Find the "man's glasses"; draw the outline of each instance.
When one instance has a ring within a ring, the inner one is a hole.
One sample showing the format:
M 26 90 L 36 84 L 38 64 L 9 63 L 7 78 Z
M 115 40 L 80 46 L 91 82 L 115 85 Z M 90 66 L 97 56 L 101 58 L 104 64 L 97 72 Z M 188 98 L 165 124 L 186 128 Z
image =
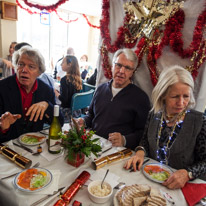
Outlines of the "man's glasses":
M 127 71 L 133 71 L 135 69 L 128 66 L 123 65 L 119 63 L 114 63 L 117 69 L 121 69 L 123 66 L 126 70 Z

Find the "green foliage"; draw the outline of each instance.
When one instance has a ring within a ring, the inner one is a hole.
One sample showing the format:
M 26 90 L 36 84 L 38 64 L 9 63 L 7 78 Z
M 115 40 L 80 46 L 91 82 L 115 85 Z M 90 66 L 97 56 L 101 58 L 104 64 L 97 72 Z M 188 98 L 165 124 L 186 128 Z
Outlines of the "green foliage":
M 69 130 L 69 131 L 64 133 L 60 133 L 60 137 L 62 138 L 62 144 L 67 151 L 68 153 L 68 158 L 71 158 L 72 154 L 81 152 L 85 154 L 88 158 L 92 153 L 96 156 L 98 155 L 96 154 L 102 150 L 102 149 L 98 142 L 99 140 L 99 138 L 92 139 L 92 137 L 94 133 L 92 130 L 88 131 L 83 127 L 79 128 L 74 127 Z

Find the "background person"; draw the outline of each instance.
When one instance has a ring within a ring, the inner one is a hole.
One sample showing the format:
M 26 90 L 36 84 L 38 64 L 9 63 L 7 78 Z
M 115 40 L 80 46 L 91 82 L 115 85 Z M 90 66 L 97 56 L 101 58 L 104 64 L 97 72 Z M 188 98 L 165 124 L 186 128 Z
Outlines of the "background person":
M 112 69 L 113 79 L 108 82 L 101 85 L 96 90 L 88 112 L 84 119 L 79 118 L 78 122 L 81 127 L 85 122 L 87 127 L 92 128 L 96 133 L 98 135 L 110 140 L 113 146 L 125 146 L 134 150 L 135 146 L 139 144 L 140 139 L 142 136 L 148 113 L 150 109 L 150 104 L 148 96 L 142 90 L 132 83 L 132 77 L 136 69 L 137 65 L 137 56 L 132 50 L 128 49 L 119 49 L 115 54 L 113 58 L 113 67 Z
M 91 76 L 93 70 L 91 66 L 90 66 L 88 61 L 88 57 L 85 53 L 80 59 L 80 63 L 81 65 L 80 67 L 81 77 L 84 81 L 85 80 L 89 77 Z
M 14 49 L 17 43 L 18 42 L 11 42 L 10 46 L 9 47 L 9 53 L 6 58 L 7 59 L 2 60 L 4 59 L 0 60 L 0 66 L 2 69 L 2 77 L 5 78 L 14 74 L 15 72 L 14 68 L 12 64 L 12 56 L 15 50 L 16 49 Z
M 132 165 L 136 171 L 136 162 L 139 162 L 138 170 L 140 170 L 145 156 L 147 156 L 171 167 L 177 169 L 163 184 L 165 186 L 172 189 L 182 188 L 186 182 L 195 178 L 200 178 L 206 181 L 206 120 L 203 113 L 190 109 L 194 106 L 195 102 L 193 94 L 194 86 L 193 78 L 189 72 L 180 66 L 174 66 L 174 67 L 163 70 L 155 87 L 152 93 L 152 97 L 153 107 L 151 113 L 149 114 L 143 137 L 140 143 L 141 146 L 137 146 L 135 155 L 124 165 L 127 170 Z
M 64 117 L 65 122 L 69 122 L 70 121 L 71 111 L 70 107 L 73 94 L 80 92 L 81 89 L 82 91 L 82 79 L 81 81 L 79 66 L 77 58 L 75 56 L 67 55 L 63 60 L 61 65 L 64 72 L 66 72 L 66 76 L 63 77 L 60 82 L 60 92 L 57 90 L 55 90 L 55 94 L 57 98 L 61 101 L 61 107 Z
M 66 75 L 66 72 L 63 71 L 61 65 L 62 61 L 64 57 L 64 56 L 58 60 L 55 67 L 54 74 L 54 79 L 57 79 L 58 81 L 62 80 L 60 79 Z M 73 48 L 72 47 L 68 47 L 67 51 L 67 55 L 70 55 L 75 56 L 75 53 Z
M 9 77 L 0 81 L 0 116 L 1 114 L 0 123 L 0 142 L 4 142 L 9 140 L 14 139 L 27 132 L 35 132 L 39 131 L 43 129 L 43 123 L 49 123 L 50 125 L 53 117 L 53 108 L 55 104 L 55 95 L 53 89 L 46 84 L 42 81 L 36 78 L 45 71 L 45 64 L 43 56 L 39 52 L 39 51 L 30 47 L 23 47 L 19 50 L 13 54 L 13 64 L 17 70 L 16 74 Z M 63 126 L 63 118 L 60 112 L 60 121 Z

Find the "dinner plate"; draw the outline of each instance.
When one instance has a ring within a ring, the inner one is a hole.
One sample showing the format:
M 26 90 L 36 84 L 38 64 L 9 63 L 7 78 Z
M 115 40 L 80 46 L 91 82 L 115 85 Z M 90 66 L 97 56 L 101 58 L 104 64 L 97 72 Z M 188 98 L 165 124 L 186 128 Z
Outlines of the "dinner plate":
M 22 144 L 26 146 L 33 146 L 41 144 L 45 142 L 46 138 L 46 136 L 42 134 L 38 133 L 28 133 L 21 135 L 18 139 L 18 141 Z
M 165 196 L 166 193 L 164 192 L 160 189 L 160 192 L 165 199 L 166 201 L 166 205 L 168 206 L 172 206 L 175 204 L 173 202 L 169 202 Z M 114 196 L 113 201 L 113 205 L 116 206 L 120 206 L 118 200 L 117 201 L 117 196 L 118 192 L 121 192 L 119 191 L 122 189 L 118 190 Z
M 14 179 L 14 183 L 15 187 L 24 192 L 28 192 L 31 193 L 40 191 L 44 189 L 49 185 L 51 184 L 53 178 L 51 172 L 48 170 L 47 169 L 38 167 L 39 168 L 32 168 L 24 170 L 16 175 Z M 34 185 L 32 188 L 32 180 Z M 31 173 L 34 173 L 35 171 L 35 174 L 31 175 Z M 41 184 L 38 183 L 41 182 Z M 27 185 L 29 184 L 30 186 Z M 22 178 L 22 182 L 21 180 Z
M 162 183 L 167 179 L 169 178 L 169 177 L 172 173 L 171 169 L 167 166 L 163 164 L 157 163 L 147 163 L 149 164 L 145 164 L 142 169 L 144 175 L 151 180 L 155 182 Z

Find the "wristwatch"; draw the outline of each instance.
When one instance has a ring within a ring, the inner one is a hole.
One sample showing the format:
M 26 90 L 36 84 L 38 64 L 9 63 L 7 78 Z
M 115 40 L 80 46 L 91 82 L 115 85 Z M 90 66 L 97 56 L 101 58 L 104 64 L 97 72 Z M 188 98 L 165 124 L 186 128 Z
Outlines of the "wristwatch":
M 191 171 L 188 171 L 188 175 L 189 179 L 190 180 L 194 179 L 193 175 Z

